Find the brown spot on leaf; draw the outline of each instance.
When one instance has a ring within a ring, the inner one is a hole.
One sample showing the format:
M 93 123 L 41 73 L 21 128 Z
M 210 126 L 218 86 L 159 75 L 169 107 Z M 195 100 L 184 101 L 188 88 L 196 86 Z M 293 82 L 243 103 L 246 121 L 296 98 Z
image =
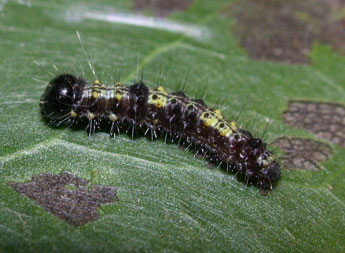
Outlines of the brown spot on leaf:
M 345 17 L 339 10 L 343 9 L 345 2 L 342 0 L 306 0 L 302 1 L 296 0 L 285 1 L 267 0 L 242 0 L 230 5 L 230 7 L 225 11 L 235 18 L 236 22 L 233 26 L 233 28 L 240 38 L 241 44 L 247 50 L 250 57 L 258 59 L 263 59 L 291 63 L 299 63 L 303 64 L 308 62 L 307 56 L 313 43 L 317 41 L 322 42 L 329 43 L 336 49 L 341 52 L 345 53 Z
M 334 143 L 345 147 L 345 107 L 341 105 L 329 103 L 314 102 L 302 101 L 290 101 L 288 108 L 283 114 L 284 122 L 290 126 L 303 128 L 315 134 L 320 137 L 328 140 Z
M 117 189 L 112 186 L 90 185 L 88 181 L 67 172 L 63 172 L 57 175 L 55 174 L 44 174 L 34 175 L 31 181 L 24 183 L 10 183 L 10 186 L 19 193 L 21 193 L 27 196 L 53 214 L 64 220 L 68 223 L 74 226 L 79 226 L 91 221 L 97 220 L 99 216 L 98 215 L 97 208 L 102 204 L 111 203 L 117 201 Z
M 155 16 L 159 16 L 161 17 L 166 16 L 170 14 L 175 11 L 187 9 L 192 2 L 192 0 L 135 0 L 134 3 L 134 8 L 137 10 L 149 9 L 153 12 Z
M 290 138 L 282 137 L 275 140 L 272 145 L 279 147 L 286 155 L 282 160 L 284 167 L 288 169 L 302 169 L 316 171 L 320 170 L 320 163 L 328 160 L 331 154 L 331 148 L 327 145 L 323 143 L 313 140 L 309 139 L 297 138 Z

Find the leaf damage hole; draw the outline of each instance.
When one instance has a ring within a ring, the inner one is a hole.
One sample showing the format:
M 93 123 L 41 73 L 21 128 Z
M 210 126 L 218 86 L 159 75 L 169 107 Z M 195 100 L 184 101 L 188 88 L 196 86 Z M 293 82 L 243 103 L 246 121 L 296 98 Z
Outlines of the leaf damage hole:
M 289 101 L 288 108 L 283 114 L 283 119 L 286 124 L 293 127 L 298 127 L 303 128 L 317 135 L 318 137 L 326 139 L 330 141 L 343 147 L 345 147 L 345 107 L 338 104 L 317 102 L 307 101 Z
M 341 0 L 309 0 L 301 1 L 297 0 L 285 1 L 263 0 L 242 0 L 230 5 L 225 11 L 226 14 L 234 18 L 236 22 L 233 26 L 234 32 L 240 37 L 241 45 L 247 50 L 250 57 L 263 60 L 270 60 L 289 63 L 304 64 L 308 63 L 308 55 L 311 49 L 313 43 L 318 41 L 331 44 L 333 48 L 342 53 L 345 53 L 345 16 L 341 14 L 345 2 Z
M 282 151 L 286 154 L 282 161 L 285 168 L 290 169 L 301 169 L 315 171 L 319 171 L 322 167 L 318 164 L 321 162 L 325 162 L 330 158 L 332 151 L 328 145 L 314 140 L 301 138 L 292 138 L 282 137 L 277 139 L 271 144 L 282 149 Z
M 159 17 L 163 17 L 167 16 L 172 13 L 172 12 L 181 10 L 181 11 L 185 10 L 189 7 L 192 2 L 192 0 L 168 0 L 170 1 L 164 0 L 135 0 L 134 3 L 134 8 L 137 10 L 143 10 L 148 9 L 152 11 L 154 15 Z
M 63 172 L 59 174 L 40 174 L 32 176 L 32 180 L 26 183 L 16 182 L 11 182 L 10 185 L 13 189 L 19 193 L 23 194 L 32 199 L 38 204 L 42 206 L 51 213 L 62 219 L 71 225 L 75 226 L 79 226 L 91 221 L 97 220 L 99 217 L 97 209 L 102 204 L 108 204 L 118 201 L 116 188 L 112 186 L 92 185 L 86 180 L 78 177 L 68 172 Z

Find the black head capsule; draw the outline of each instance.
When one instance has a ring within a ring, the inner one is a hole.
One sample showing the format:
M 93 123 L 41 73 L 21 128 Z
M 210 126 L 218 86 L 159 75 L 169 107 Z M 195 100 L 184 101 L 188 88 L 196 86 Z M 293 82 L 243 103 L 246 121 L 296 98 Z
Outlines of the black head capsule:
M 74 77 L 73 75 L 67 74 L 63 74 L 58 76 L 51 80 L 46 88 L 44 93 L 40 101 L 41 112 L 44 118 L 54 124 L 58 125 L 70 119 L 72 115 L 71 116 L 73 105 L 79 101 L 82 95 L 83 89 L 87 82 L 83 79 Z

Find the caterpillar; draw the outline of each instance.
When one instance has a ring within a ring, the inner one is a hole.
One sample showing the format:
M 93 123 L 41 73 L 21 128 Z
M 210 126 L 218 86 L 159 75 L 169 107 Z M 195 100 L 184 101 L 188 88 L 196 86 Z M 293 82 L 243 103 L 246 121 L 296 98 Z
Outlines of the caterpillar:
M 86 119 L 88 123 L 87 128 L 91 134 L 99 127 L 102 121 L 110 123 L 110 136 L 115 135 L 116 130 L 120 133 L 123 126 L 128 125 L 134 128 L 144 129 L 145 135 L 149 130 L 154 138 L 164 135 L 168 135 L 186 147 L 194 146 L 212 164 L 222 166 L 234 172 L 246 181 L 257 185 L 263 193 L 270 191 L 280 178 L 280 164 L 276 162 L 272 153 L 266 148 L 267 144 L 260 139 L 253 137 L 249 131 L 239 128 L 235 122 L 224 119 L 220 109 L 209 108 L 202 99 L 191 99 L 180 91 L 169 94 L 160 86 L 150 89 L 141 81 L 128 86 L 118 82 L 113 87 L 106 87 L 97 79 L 91 86 L 84 78 L 78 78 L 70 74 L 62 74 L 51 80 L 45 90 L 40 101 L 42 117 L 52 125 L 74 124 Z

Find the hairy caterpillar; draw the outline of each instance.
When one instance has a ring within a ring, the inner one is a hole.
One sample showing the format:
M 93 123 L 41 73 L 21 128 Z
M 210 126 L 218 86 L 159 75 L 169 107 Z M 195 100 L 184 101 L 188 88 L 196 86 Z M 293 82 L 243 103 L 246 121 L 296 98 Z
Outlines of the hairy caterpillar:
M 271 152 L 266 149 L 266 145 L 261 139 L 255 138 L 247 131 L 239 128 L 234 121 L 230 122 L 224 119 L 220 110 L 208 108 L 202 99 L 190 99 L 182 91 L 169 94 L 160 86 L 154 89 L 150 89 L 142 82 L 127 86 L 121 83 L 117 83 L 111 87 L 107 87 L 97 80 L 90 86 L 86 80 L 68 74 L 58 76 L 51 80 L 42 97 L 40 103 L 41 110 L 43 117 L 53 125 L 72 124 L 84 119 L 88 120 L 88 127 L 90 134 L 94 132 L 96 127 L 100 126 L 101 121 L 111 122 L 110 134 L 114 136 L 116 128 L 119 132 L 123 125 L 128 125 L 146 129 L 145 135 L 150 129 L 156 139 L 161 133 L 175 137 L 179 142 L 188 147 L 192 145 L 207 158 L 211 163 L 221 165 L 243 176 L 247 182 L 255 183 L 264 192 L 270 190 L 280 177 L 280 165 L 275 161 Z

